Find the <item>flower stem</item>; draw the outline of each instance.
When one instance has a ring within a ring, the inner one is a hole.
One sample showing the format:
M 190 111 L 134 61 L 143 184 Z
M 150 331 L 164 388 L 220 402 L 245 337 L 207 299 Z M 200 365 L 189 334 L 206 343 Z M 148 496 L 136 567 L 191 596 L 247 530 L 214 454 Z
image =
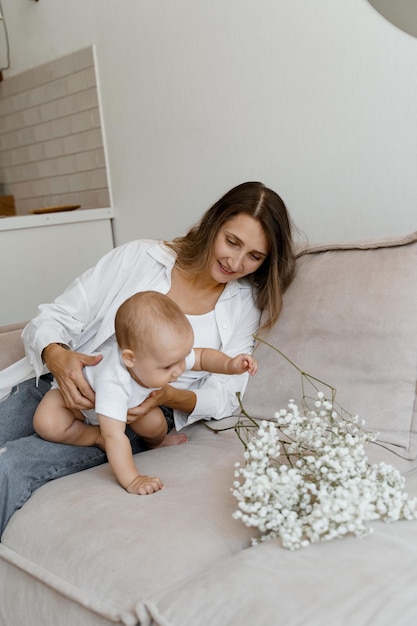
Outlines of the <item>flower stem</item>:
M 331 392 L 331 400 L 333 401 L 335 397 L 336 393 L 336 389 L 331 385 L 320 379 L 306 372 L 302 369 L 283 352 L 278 348 L 268 342 L 257 335 L 254 335 L 254 339 L 259 342 L 267 346 L 279 354 L 283 358 L 293 367 L 300 373 L 301 379 L 302 389 L 303 395 L 303 399 L 307 397 L 305 391 L 304 384 L 304 380 L 308 380 L 308 382 L 312 385 L 314 389 L 319 390 L 316 386 L 313 381 L 328 388 Z

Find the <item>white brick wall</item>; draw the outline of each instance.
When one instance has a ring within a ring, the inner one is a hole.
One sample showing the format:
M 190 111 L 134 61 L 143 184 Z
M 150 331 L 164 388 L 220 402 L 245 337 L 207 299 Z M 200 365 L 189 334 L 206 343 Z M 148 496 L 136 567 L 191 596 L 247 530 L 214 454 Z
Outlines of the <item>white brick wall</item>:
M 0 82 L 0 181 L 4 186 L 4 193 L 15 196 L 16 214 L 26 214 L 31 209 L 54 205 L 71 204 L 80 204 L 83 209 L 110 206 L 110 201 L 100 120 L 93 52 L 91 47 L 79 51 Z

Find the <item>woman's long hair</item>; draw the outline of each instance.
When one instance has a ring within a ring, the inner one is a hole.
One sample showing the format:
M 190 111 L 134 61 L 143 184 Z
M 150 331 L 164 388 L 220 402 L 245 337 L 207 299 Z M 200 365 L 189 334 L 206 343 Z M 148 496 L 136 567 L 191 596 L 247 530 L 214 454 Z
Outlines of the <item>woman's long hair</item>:
M 190 229 L 185 236 L 176 238 L 168 244 L 177 254 L 177 264 L 181 269 L 196 272 L 206 271 L 208 265 L 215 238 L 225 222 L 240 214 L 246 214 L 257 220 L 261 225 L 269 245 L 269 254 L 260 267 L 252 274 L 245 277 L 254 287 L 256 303 L 264 313 L 263 329 L 268 329 L 276 322 L 282 307 L 282 295 L 292 280 L 295 272 L 295 259 L 293 247 L 293 226 L 284 203 L 278 194 L 259 182 L 245 182 L 233 188 L 222 197 L 204 214 L 199 223 Z

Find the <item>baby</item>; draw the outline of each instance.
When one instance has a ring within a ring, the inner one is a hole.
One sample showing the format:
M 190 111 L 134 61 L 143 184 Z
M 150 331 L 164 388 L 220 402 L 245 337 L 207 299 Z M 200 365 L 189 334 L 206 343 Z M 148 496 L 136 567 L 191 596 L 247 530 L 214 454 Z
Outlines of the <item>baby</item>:
M 85 378 L 96 393 L 95 410 L 79 410 L 67 408 L 60 390 L 55 386 L 42 398 L 34 417 L 34 427 L 39 436 L 50 441 L 74 445 L 88 446 L 97 445 L 104 449 L 111 467 L 118 481 L 129 493 L 144 495 L 156 492 L 164 487 L 159 478 L 139 474 L 134 462 L 129 440 L 125 432 L 129 409 L 140 405 L 152 391 L 175 381 L 187 369 L 224 374 L 256 373 L 257 362 L 251 355 L 241 354 L 232 358 L 217 350 L 209 348 L 193 348 L 194 336 L 191 325 L 180 309 L 169 297 L 153 291 L 145 291 L 133 295 L 119 307 L 115 320 L 116 335 L 104 343 L 100 350 L 103 357 L 99 364 L 84 368 Z M 143 416 L 129 422 L 130 428 L 144 439 L 150 449 L 166 444 L 167 421 L 161 408 L 156 407 Z M 186 441 L 186 436 L 178 435 L 172 443 Z

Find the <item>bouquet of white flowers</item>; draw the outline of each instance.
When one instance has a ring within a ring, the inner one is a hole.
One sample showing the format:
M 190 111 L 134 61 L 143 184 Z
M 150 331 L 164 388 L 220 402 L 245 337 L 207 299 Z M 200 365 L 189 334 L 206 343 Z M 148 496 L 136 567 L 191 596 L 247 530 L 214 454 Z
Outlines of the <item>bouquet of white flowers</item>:
M 296 549 L 317 541 L 339 538 L 350 534 L 360 537 L 373 532 L 367 523 L 378 518 L 386 522 L 417 519 L 417 502 L 404 492 L 405 481 L 397 469 L 385 463 L 369 464 L 364 445 L 375 441 L 376 435 L 366 431 L 358 416 L 351 416 L 335 403 L 335 389 L 302 371 L 281 353 L 301 373 L 303 389 L 303 409 L 301 413 L 294 401 L 290 401 L 287 408 L 276 413 L 273 421 L 258 421 L 247 415 L 242 406 L 242 415 L 234 428 L 245 446 L 244 464 L 237 463 L 235 467 L 235 480 L 232 491 L 238 502 L 238 508 L 233 516 L 248 526 L 257 528 L 260 534 L 252 543 L 279 537 L 285 548 Z M 331 401 L 320 390 L 312 400 L 305 394 L 304 385 L 306 380 L 317 389 L 317 382 L 331 390 Z

